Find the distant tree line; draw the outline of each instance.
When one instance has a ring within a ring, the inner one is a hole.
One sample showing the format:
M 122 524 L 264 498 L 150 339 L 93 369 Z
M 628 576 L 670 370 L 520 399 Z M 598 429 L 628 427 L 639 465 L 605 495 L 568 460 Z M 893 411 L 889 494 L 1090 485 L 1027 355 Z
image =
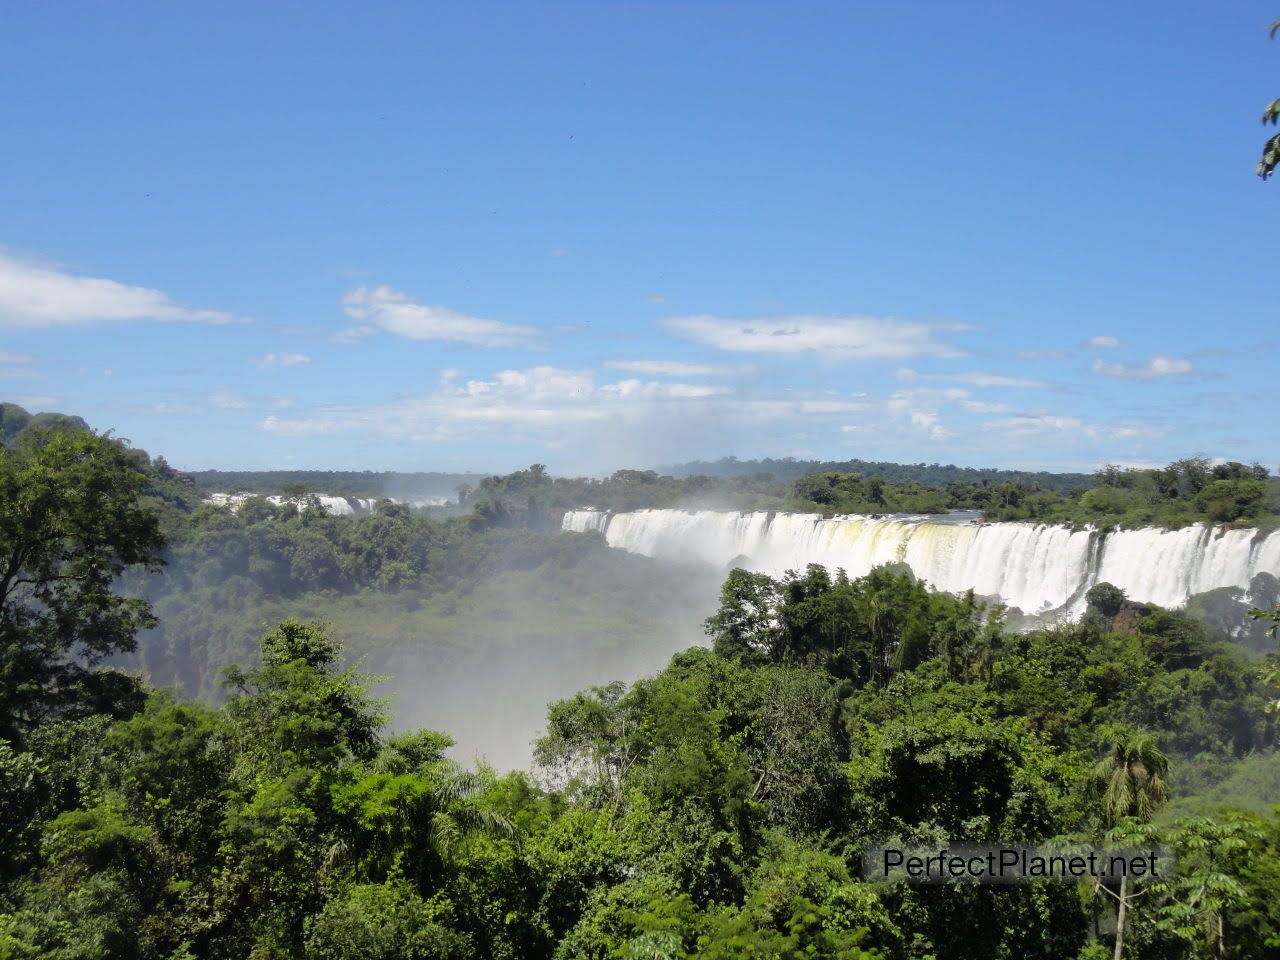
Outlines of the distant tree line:
M 811 461 L 792 458 L 749 460 L 728 457 L 713 461 L 693 461 L 662 468 L 675 477 L 699 475 L 714 477 L 730 477 L 748 474 L 768 474 L 784 481 L 813 473 L 858 474 L 877 477 L 886 482 L 897 484 L 913 483 L 941 488 L 956 481 L 974 486 L 1012 482 L 1026 485 L 1035 484 L 1039 489 L 1062 492 L 1086 488 L 1091 484 L 1090 475 L 1085 473 L 1010 470 L 964 467 L 934 463 L 905 464 L 854 459 L 842 461 Z

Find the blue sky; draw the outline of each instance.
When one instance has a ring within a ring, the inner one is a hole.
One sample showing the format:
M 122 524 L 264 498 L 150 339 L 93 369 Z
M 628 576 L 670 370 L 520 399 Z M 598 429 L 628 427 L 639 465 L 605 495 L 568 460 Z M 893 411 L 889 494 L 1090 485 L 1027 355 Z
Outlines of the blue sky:
M 1156 462 L 1193 454 L 1280 463 L 1274 408 L 1280 185 L 1255 178 L 1263 106 L 1280 93 L 1280 47 L 1265 31 L 1280 10 L 1272 3 L 1003 3 L 39 4 L 6 5 L 0 64 L 0 398 L 78 414 L 183 467 L 504 470 L 542 461 L 558 472 L 598 471 L 725 455 L 881 459 L 1064 469 Z

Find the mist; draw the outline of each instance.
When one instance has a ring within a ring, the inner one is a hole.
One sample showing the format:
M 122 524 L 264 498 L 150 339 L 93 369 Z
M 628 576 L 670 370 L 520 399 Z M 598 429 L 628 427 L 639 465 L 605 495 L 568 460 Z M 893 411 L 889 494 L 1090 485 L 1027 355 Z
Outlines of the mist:
M 713 611 L 722 572 L 712 567 L 676 565 L 630 557 L 647 562 L 628 564 L 616 583 L 621 592 L 595 590 L 578 596 L 540 577 L 503 576 L 445 607 L 410 631 L 374 644 L 338 619 L 333 624 L 353 655 L 361 655 L 363 646 L 373 646 L 363 665 L 372 673 L 389 677 L 375 692 L 394 697 L 390 707 L 395 730 L 425 727 L 450 733 L 458 743 L 451 753 L 462 762 L 478 760 L 502 770 L 530 767 L 533 741 L 542 732 L 548 704 L 590 687 L 620 680 L 628 683 L 660 671 L 675 652 L 706 642 L 701 623 Z

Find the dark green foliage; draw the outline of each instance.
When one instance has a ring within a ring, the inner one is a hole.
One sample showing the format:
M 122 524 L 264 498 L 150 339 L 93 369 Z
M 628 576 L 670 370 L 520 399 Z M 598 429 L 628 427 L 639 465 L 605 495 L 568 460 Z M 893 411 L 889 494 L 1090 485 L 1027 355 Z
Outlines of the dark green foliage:
M 155 623 L 148 603 L 114 592 L 115 581 L 129 566 L 157 570 L 163 541 L 157 516 L 140 503 L 148 482 L 131 450 L 117 441 L 85 431 L 26 429 L 13 446 L 0 446 L 0 736 L 19 740 L 35 724 L 48 717 L 80 709 L 128 711 L 136 701 L 132 684 L 122 676 L 94 672 L 86 668 L 114 653 L 133 649 L 136 632 Z
M 1086 594 L 1089 613 L 1095 613 L 1104 618 L 1112 621 L 1125 604 L 1125 594 L 1123 590 L 1109 583 L 1101 582 L 1092 586 Z
M 233 696 L 217 711 L 154 693 L 136 716 L 47 723 L 32 734 L 30 752 L 0 751 L 0 799 L 8 816 L 0 955 L 19 957 L 496 957 L 796 957 L 1075 958 L 1091 933 L 1087 904 L 1071 886 L 876 888 L 859 880 L 859 852 L 868 843 L 1028 840 L 1094 832 L 1160 806 L 1183 757 L 1232 759 L 1275 743 L 1248 667 L 1188 620 L 1150 607 L 1138 611 L 1129 633 L 1101 632 L 1097 624 L 1003 637 L 998 616 L 969 599 L 940 595 L 891 568 L 854 580 L 813 569 L 775 582 L 734 572 L 712 624 L 718 650 L 686 650 L 653 679 L 601 687 L 553 705 L 536 755 L 550 782 L 462 770 L 444 757 L 450 738 L 427 731 L 386 735 L 382 707 L 322 627 L 288 620 L 261 640 L 259 665 L 227 671 Z M 1152 890 L 1127 921 L 1132 956 L 1160 958 L 1222 919 L 1228 958 L 1264 957 L 1279 922 L 1271 906 L 1280 875 L 1265 866 L 1276 835 L 1271 822 L 1202 819 L 1170 825 L 1162 841 L 1198 852 L 1202 836 L 1219 837 L 1223 856 L 1187 856 L 1187 872 Z M 1210 902 L 1193 894 L 1203 877 L 1230 893 Z
M 554 480 L 541 467 L 479 482 L 471 516 L 442 519 L 384 506 L 371 516 L 335 518 L 311 507 L 249 501 L 239 513 L 192 505 L 191 487 L 162 461 L 79 430 L 29 431 L 1 452 L 9 496 L 0 506 L 7 544 L 29 544 L 17 569 L 41 572 L 52 585 L 5 608 L 6 647 L 43 652 L 9 660 L 30 674 L 4 702 L 10 728 L 0 740 L 0 958 L 167 960 L 455 958 L 847 958 L 851 960 L 1074 960 L 1111 955 L 1111 929 L 1122 926 L 1129 960 L 1263 960 L 1280 955 L 1280 820 L 1267 809 L 1277 796 L 1277 734 L 1266 677 L 1217 631 L 1184 615 L 1132 602 L 1110 584 L 1092 588 L 1085 622 L 1016 634 L 975 597 L 938 594 L 903 569 L 883 567 L 857 579 L 813 565 L 778 579 L 734 569 L 705 625 L 713 647 L 684 649 L 653 677 L 593 687 L 550 705 L 534 774 L 465 770 L 447 757 L 454 740 L 430 729 L 387 732 L 388 708 L 329 628 L 285 614 L 304 607 L 340 611 L 364 650 L 377 651 L 390 622 L 460 634 L 453 649 L 478 669 L 499 658 L 468 629 L 481 617 L 523 643 L 539 589 L 555 598 L 558 612 L 608 596 L 639 637 L 657 606 L 672 606 L 681 572 L 662 579 L 648 561 L 608 550 L 597 535 L 551 535 L 556 503 L 592 491 L 631 505 L 716 485 L 626 470 L 602 482 Z M 1167 844 L 1178 856 L 1177 872 L 1129 892 L 1121 926 L 1109 891 L 1064 884 L 910 886 L 864 882 L 860 854 L 868 844 L 1096 838 L 1105 833 L 1118 841 Z M 1172 516 L 1246 520 L 1266 479 L 1251 468 L 1186 460 L 1161 471 L 1106 471 L 1078 498 L 1004 478 L 986 487 L 952 483 L 949 504 L 985 491 L 987 510 L 1051 511 L 1064 503 L 1098 517 L 1133 517 L 1157 503 Z M 243 642 L 256 619 L 274 622 L 243 666 L 228 668 L 220 706 L 185 701 L 89 662 L 122 649 L 149 611 L 117 588 L 122 570 L 154 564 L 162 526 L 174 534 L 166 576 L 146 594 L 170 620 L 141 660 L 156 674 L 208 691 L 217 660 Z M 828 472 L 778 494 L 774 478 L 747 474 L 737 493 L 889 508 L 936 494 L 916 481 Z M 604 644 L 611 628 L 556 614 L 553 628 L 586 652 Z M 492 681 L 460 724 L 483 724 L 508 705 L 515 686 Z
M 1023 520 L 1104 527 L 1181 526 L 1197 522 L 1271 527 L 1280 515 L 1280 482 L 1261 466 L 1232 463 L 1213 465 L 1205 458 L 1188 458 L 1161 469 L 1104 468 L 1092 476 L 1039 474 L 871 463 L 817 464 L 770 460 L 757 464 L 775 472 L 729 468 L 743 464 L 695 464 L 688 467 L 708 468 L 709 473 L 678 471 L 675 477 L 651 471 L 621 470 L 602 480 L 551 477 L 540 464 L 504 477 L 485 478 L 469 496 L 479 521 L 487 526 L 551 526 L 564 510 L 587 507 L 617 511 L 666 507 L 695 509 L 780 510 L 834 514 L 926 514 L 956 511 L 979 513 L 989 520 Z
M 475 954 L 466 938 L 439 923 L 441 906 L 423 900 L 408 883 L 399 883 L 354 886 L 344 898 L 329 901 L 311 925 L 305 944 L 305 957 L 309 960 L 467 960 Z
M 82 418 L 55 413 L 42 413 L 32 414 L 16 404 L 5 402 L 0 404 L 0 445 L 13 445 L 26 433 L 44 430 L 56 431 L 61 430 L 75 432 L 89 430 L 88 425 Z
M 901 669 L 910 669 L 936 656 L 942 656 L 949 671 L 964 673 L 977 668 L 986 648 L 995 640 L 994 624 L 985 608 L 971 594 L 959 598 L 931 591 L 909 574 L 884 567 L 852 582 L 841 571 L 833 579 L 824 567 L 813 564 L 802 574 L 790 573 L 780 581 L 740 569 L 732 571 L 722 590 L 720 610 L 706 621 L 706 630 L 717 653 L 751 662 L 821 666 L 834 677 L 862 683 L 883 684 Z
M 1269 178 L 1280 163 L 1280 132 L 1267 140 L 1264 146 L 1262 156 L 1256 168 L 1257 174 L 1264 180 Z M 1267 106 L 1262 115 L 1262 124 L 1276 125 L 1280 120 L 1280 99 L 1275 99 Z M 1280 19 L 1271 24 L 1270 34 L 1273 40 L 1280 31 Z
M 857 460 L 834 462 L 819 462 L 791 459 L 740 460 L 733 456 L 713 462 L 697 461 L 665 468 L 675 477 L 705 476 L 714 478 L 761 474 L 771 475 L 784 482 L 796 480 L 806 474 L 857 474 L 867 477 L 877 477 L 890 484 L 914 484 L 941 487 L 956 483 L 968 486 L 989 486 L 1009 482 L 1037 486 L 1043 489 L 1064 493 L 1089 486 L 1088 474 L 1035 472 L 972 468 L 937 464 L 903 464 Z

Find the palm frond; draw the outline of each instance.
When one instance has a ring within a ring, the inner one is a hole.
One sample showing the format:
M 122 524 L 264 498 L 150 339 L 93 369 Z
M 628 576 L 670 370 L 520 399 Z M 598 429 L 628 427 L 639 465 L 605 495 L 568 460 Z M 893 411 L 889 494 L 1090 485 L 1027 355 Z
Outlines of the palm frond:
M 1256 173 L 1264 180 L 1269 179 L 1273 174 L 1276 168 L 1280 163 L 1280 134 L 1276 134 L 1265 144 L 1262 157 L 1256 168 Z
M 463 831 L 453 816 L 443 811 L 437 811 L 432 815 L 428 830 L 428 839 L 430 844 L 442 858 L 447 859 L 456 848 L 462 837 Z

